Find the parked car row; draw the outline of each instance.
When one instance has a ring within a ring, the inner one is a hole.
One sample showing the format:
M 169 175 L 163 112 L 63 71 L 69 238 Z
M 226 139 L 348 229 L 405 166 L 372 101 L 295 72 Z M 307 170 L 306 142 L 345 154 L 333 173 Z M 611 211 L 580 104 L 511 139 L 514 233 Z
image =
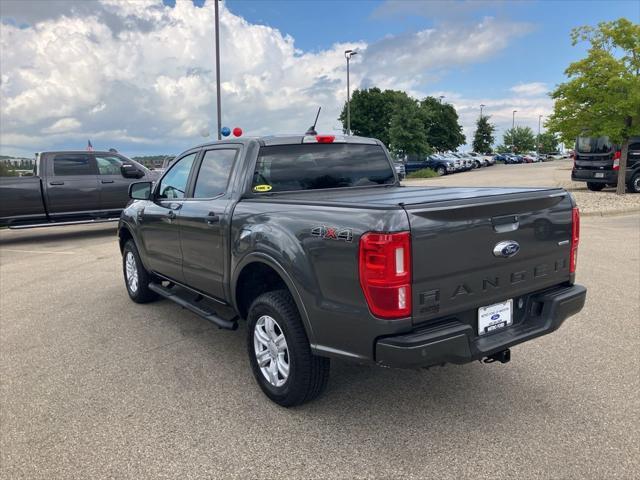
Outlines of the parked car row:
M 424 169 L 432 169 L 440 176 L 474 169 L 494 165 L 496 161 L 490 156 L 486 156 L 473 152 L 468 153 L 450 152 L 451 153 L 433 154 L 422 159 L 408 160 L 403 164 L 406 175 Z
M 547 154 L 543 154 L 534 152 L 530 152 L 525 154 L 503 153 L 497 154 L 493 157 L 495 161 L 499 161 L 508 164 L 536 163 L 545 161 L 556 160 L 564 158 L 570 158 L 572 154 L 568 153 L 552 152 Z

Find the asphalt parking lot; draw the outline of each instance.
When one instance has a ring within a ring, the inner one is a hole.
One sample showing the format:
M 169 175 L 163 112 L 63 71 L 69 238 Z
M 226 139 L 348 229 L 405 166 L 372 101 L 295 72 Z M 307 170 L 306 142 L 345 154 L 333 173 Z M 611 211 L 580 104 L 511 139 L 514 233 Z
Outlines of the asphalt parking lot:
M 334 362 L 328 392 L 317 401 L 289 411 L 270 402 L 254 384 L 245 352 L 243 327 L 238 332 L 222 331 L 168 301 L 139 306 L 128 299 L 123 283 L 114 224 L 0 232 L 0 463 L 1 478 L 398 478 L 638 478 L 640 455 L 640 214 L 583 218 L 577 281 L 589 287 L 587 306 L 554 334 L 514 348 L 508 365 L 473 364 L 416 371 L 392 370 Z

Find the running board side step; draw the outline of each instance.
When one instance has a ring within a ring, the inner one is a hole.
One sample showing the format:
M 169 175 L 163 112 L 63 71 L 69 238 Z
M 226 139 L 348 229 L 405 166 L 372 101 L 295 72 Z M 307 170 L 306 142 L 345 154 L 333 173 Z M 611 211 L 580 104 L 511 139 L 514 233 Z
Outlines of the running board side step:
M 205 310 L 182 298 L 167 288 L 153 282 L 148 285 L 150 290 L 151 290 L 163 297 L 174 302 L 182 307 L 211 322 L 223 329 L 236 330 L 238 327 L 237 317 L 232 320 L 226 320 L 210 312 Z
M 31 224 L 21 224 L 9 225 L 8 228 L 12 230 L 18 230 L 34 228 L 75 225 L 92 224 L 115 222 L 119 221 L 119 217 L 115 218 L 102 218 L 82 220 L 76 220 L 55 222 L 55 221 L 43 223 Z

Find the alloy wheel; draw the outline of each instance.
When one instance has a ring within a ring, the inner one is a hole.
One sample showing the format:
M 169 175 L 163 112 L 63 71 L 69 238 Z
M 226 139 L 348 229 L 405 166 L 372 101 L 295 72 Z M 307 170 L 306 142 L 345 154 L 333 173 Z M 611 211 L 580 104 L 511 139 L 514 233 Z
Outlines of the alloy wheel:
M 283 331 L 275 319 L 268 315 L 261 315 L 255 325 L 253 335 L 254 351 L 257 364 L 262 374 L 269 383 L 275 387 L 280 387 L 285 384 L 289 376 L 290 368 L 290 356 L 286 340 Z
M 138 273 L 137 264 L 134 256 L 132 252 L 128 251 L 125 258 L 125 267 L 127 283 L 130 291 L 134 294 L 137 292 L 139 280 L 138 279 Z

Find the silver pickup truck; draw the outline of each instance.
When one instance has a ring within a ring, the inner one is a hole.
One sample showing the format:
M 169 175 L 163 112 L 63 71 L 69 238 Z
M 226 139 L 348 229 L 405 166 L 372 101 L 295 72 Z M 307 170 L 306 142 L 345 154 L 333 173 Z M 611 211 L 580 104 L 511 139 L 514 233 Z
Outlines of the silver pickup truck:
M 0 177 L 0 227 L 21 228 L 67 224 L 88 223 L 117 220 L 121 212 L 128 202 L 128 189 L 131 182 L 141 180 L 155 180 L 154 174 L 140 164 L 117 153 L 93 151 L 56 151 L 37 154 L 33 175 L 21 177 Z

